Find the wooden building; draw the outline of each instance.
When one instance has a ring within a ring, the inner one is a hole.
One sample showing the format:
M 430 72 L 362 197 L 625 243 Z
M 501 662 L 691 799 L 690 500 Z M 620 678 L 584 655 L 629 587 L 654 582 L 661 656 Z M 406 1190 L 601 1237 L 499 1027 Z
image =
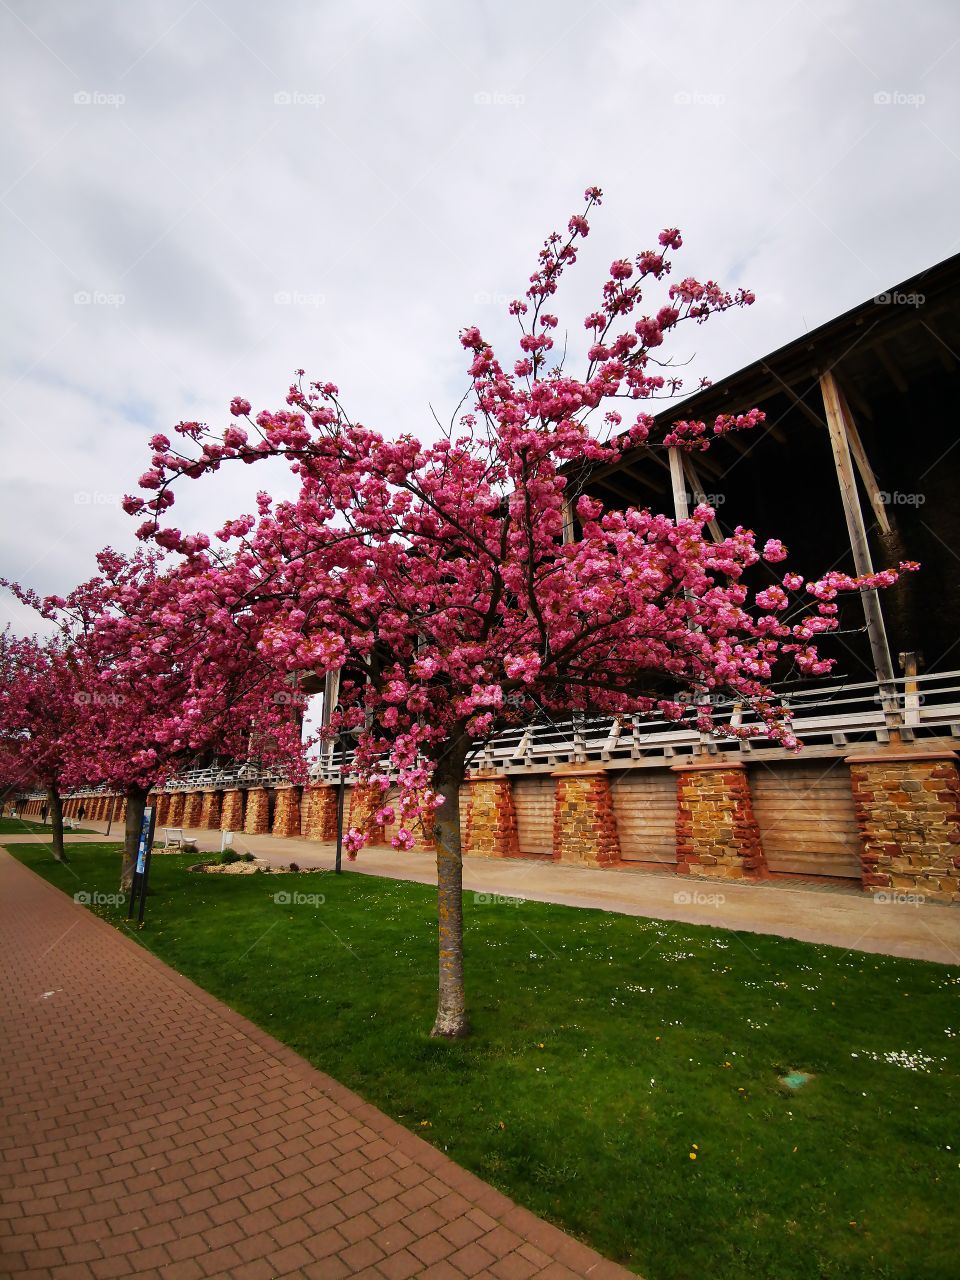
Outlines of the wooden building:
M 717 878 L 794 877 L 960 902 L 960 788 L 954 751 L 960 726 L 960 254 L 866 302 L 661 413 L 662 422 L 763 409 L 767 423 L 757 430 L 720 439 L 704 455 L 638 448 L 614 466 L 596 466 L 571 474 L 571 491 L 589 493 L 609 507 L 640 506 L 683 517 L 703 496 L 716 508 L 716 537 L 740 524 L 787 543 L 790 567 L 812 578 L 832 568 L 860 574 L 911 559 L 923 566 L 891 590 L 848 597 L 841 603 L 841 631 L 817 646 L 838 662 L 830 678 L 793 682 L 779 689 L 806 749 L 798 757 L 764 740 L 717 740 L 673 723 L 628 719 L 535 724 L 484 747 L 461 801 L 467 852 L 491 856 L 537 856 L 611 867 L 638 866 Z M 244 769 L 235 777 L 206 770 L 178 781 L 178 791 L 227 791 L 204 812 L 223 814 L 220 825 L 257 832 L 329 838 L 333 768 L 321 770 L 309 794 L 272 799 L 259 794 L 280 782 Z M 729 720 L 736 708 L 720 706 L 717 721 Z M 360 797 L 346 811 L 366 812 Z M 258 794 L 243 806 L 242 789 Z

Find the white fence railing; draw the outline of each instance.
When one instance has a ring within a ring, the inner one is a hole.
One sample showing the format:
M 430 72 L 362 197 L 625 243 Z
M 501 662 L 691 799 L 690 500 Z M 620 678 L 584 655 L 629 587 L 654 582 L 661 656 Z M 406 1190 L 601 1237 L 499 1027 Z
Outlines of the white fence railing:
M 673 721 L 624 716 L 617 719 L 576 717 L 560 720 L 543 717 L 538 721 L 506 732 L 475 749 L 470 766 L 512 773 L 545 771 L 567 763 L 601 763 L 627 768 L 665 765 L 685 756 L 706 753 L 745 759 L 788 755 L 768 739 L 717 738 Z M 882 690 L 877 681 L 831 685 L 816 684 L 779 686 L 774 693 L 792 711 L 795 734 L 816 754 L 839 754 L 858 744 L 887 743 L 897 736 L 905 743 L 921 742 L 927 738 L 960 739 L 960 670 L 898 678 Z M 237 766 L 211 767 L 188 770 L 166 784 L 165 790 L 188 791 L 278 785 L 286 780 L 281 767 L 262 768 L 253 762 Z M 351 752 L 335 749 L 310 769 L 311 780 L 338 781 L 343 767 L 349 777 Z M 715 724 L 734 723 L 749 727 L 752 718 L 732 699 L 713 700 L 711 714 Z M 108 787 L 85 788 L 75 794 L 96 794 L 110 791 Z M 37 790 L 27 798 L 40 798 L 44 794 Z

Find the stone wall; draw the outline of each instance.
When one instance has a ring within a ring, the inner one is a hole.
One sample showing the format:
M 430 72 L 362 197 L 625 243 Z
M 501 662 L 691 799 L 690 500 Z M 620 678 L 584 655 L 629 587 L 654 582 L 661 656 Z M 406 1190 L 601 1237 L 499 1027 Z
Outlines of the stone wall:
M 248 835 L 260 835 L 267 834 L 270 828 L 269 813 L 269 793 L 264 787 L 250 788 L 247 794 L 243 832 Z
M 955 753 L 947 749 L 925 751 L 898 746 L 872 748 L 846 757 L 861 837 L 862 886 L 869 891 L 909 892 L 935 901 L 960 902 L 960 780 Z M 689 758 L 673 766 L 677 782 L 677 873 L 724 879 L 751 879 L 768 874 L 760 834 L 753 812 L 749 776 L 744 764 Z M 568 766 L 554 772 L 553 855 L 560 862 L 610 868 L 620 862 L 620 846 L 610 787 L 611 772 L 595 766 Z M 261 786 L 248 791 L 153 792 L 158 827 L 192 827 L 258 835 L 270 831 L 270 795 Z M 517 818 L 511 777 L 497 772 L 479 772 L 468 778 L 463 833 L 464 853 L 490 857 L 520 857 Z M 336 839 L 337 787 L 323 783 L 277 789 L 271 834 L 331 843 Z M 344 826 L 365 828 L 374 844 L 384 841 L 384 829 L 373 820 L 384 799 L 380 787 L 353 786 Z M 113 808 L 115 822 L 123 823 L 125 799 L 98 792 L 67 797 L 63 813 L 76 819 L 82 806 L 86 821 L 105 821 Z M 23 812 L 38 817 L 45 800 L 36 798 L 23 802 Z M 417 848 L 433 848 L 430 830 L 417 837 Z
M 885 888 L 943 902 L 960 902 L 960 785 L 955 754 L 900 751 L 879 751 L 847 757 L 862 837 L 863 887 L 872 893 Z
M 673 766 L 678 775 L 677 836 L 677 871 L 681 874 L 691 874 L 722 879 L 758 878 L 765 873 L 765 863 L 758 826 L 754 818 L 748 778 L 743 765 L 691 762 Z
M 470 799 L 462 844 L 465 853 L 493 857 L 519 857 L 519 848 L 516 813 L 509 778 L 497 773 L 479 773 L 468 778 Z
M 186 795 L 184 803 L 183 826 L 190 829 L 198 829 L 201 825 L 201 818 L 203 803 L 203 792 L 191 792 Z
M 222 793 L 214 790 L 208 790 L 203 793 L 203 798 L 199 823 L 200 828 L 207 830 L 216 830 L 220 828 L 222 799 Z
M 299 837 L 301 828 L 300 797 L 300 790 L 293 786 L 280 788 L 277 792 L 271 835 L 279 837 Z
M 244 827 L 244 792 L 238 789 L 234 789 L 224 793 L 222 802 L 220 827 L 221 831 L 228 831 L 236 834 L 242 832 Z
M 304 839 L 322 842 L 333 842 L 336 838 L 337 789 L 329 784 L 310 785 L 304 790 L 303 809 L 301 822 Z
M 371 844 L 383 843 L 384 838 L 384 826 L 376 822 L 375 813 L 382 808 L 384 803 L 384 792 L 378 785 L 357 784 L 352 789 L 350 798 L 349 819 L 345 824 L 345 829 L 354 829 L 366 833 Z
M 620 848 L 607 771 L 584 768 L 566 768 L 553 775 L 556 780 L 553 829 L 553 853 L 560 861 L 592 866 L 607 866 L 620 860 Z

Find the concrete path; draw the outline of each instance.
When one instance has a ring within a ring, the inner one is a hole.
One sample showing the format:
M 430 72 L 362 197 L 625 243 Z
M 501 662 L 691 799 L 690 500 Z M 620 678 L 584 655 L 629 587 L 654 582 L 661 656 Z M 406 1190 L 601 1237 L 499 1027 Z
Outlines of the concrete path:
M 821 887 L 776 878 L 754 884 L 721 882 L 625 867 L 603 870 L 559 864 L 539 858 L 501 859 L 466 857 L 463 883 L 468 892 L 494 894 L 618 912 L 645 917 L 728 928 L 736 931 L 771 934 L 844 948 L 960 965 L 960 907 L 904 900 L 910 895 L 866 894 L 855 888 Z M 302 868 L 333 868 L 334 846 L 303 840 L 236 834 L 232 847 L 280 866 L 295 862 Z M 355 862 L 343 861 L 346 871 L 436 884 L 436 862 L 430 853 L 404 853 L 382 846 L 362 850 Z M 220 848 L 219 831 L 189 830 L 201 851 L 214 851 Z M 105 831 L 107 824 L 90 824 Z
M 208 995 L 0 850 L 0 996 L 5 1022 L 0 1083 L 0 1275 L 60 1280 L 95 1280 L 131 1276 L 170 1280 L 270 1280 L 284 1275 L 326 1280 L 352 1275 L 398 1280 L 413 1276 L 447 1280 L 489 1275 L 505 1280 L 613 1279 L 631 1274 L 525 1211 Z
M 5 846 L 16 844 L 26 844 L 50 846 L 50 834 L 34 833 L 21 833 L 19 834 L 0 834 L 0 845 Z M 64 844 L 104 843 L 105 838 L 104 834 L 93 831 L 82 833 L 64 832 Z M 115 841 L 119 843 L 123 841 L 123 833 L 122 829 L 118 831 L 115 823 L 112 832 L 106 839 L 111 843 Z M 105 824 L 101 824 L 105 829 Z

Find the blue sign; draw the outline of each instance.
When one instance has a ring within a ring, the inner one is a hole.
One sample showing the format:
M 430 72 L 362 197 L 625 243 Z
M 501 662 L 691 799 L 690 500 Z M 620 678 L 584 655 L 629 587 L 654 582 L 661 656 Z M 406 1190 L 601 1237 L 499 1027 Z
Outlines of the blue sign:
M 153 808 L 149 806 L 145 808 L 141 825 L 136 866 L 136 874 L 143 875 L 145 871 L 146 858 L 150 843 L 150 836 L 153 814 Z

